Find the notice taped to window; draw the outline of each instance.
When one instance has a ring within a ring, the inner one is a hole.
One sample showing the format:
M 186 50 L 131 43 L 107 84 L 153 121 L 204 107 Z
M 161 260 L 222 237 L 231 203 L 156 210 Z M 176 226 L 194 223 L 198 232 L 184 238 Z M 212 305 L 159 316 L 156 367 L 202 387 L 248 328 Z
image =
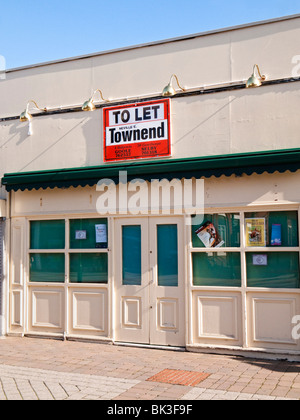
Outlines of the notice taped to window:
M 104 160 L 105 162 L 135 159 L 144 159 L 158 157 L 171 156 L 170 119 L 170 99 L 164 99 L 162 100 L 145 102 L 106 108 L 103 109 L 104 132 Z

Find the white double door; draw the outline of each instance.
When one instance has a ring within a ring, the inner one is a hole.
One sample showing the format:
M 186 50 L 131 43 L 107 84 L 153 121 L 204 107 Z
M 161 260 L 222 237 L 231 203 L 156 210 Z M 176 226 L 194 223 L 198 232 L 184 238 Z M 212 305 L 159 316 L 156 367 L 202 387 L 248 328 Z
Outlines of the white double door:
M 114 323 L 115 341 L 123 342 L 170 346 L 185 346 L 185 333 L 184 260 L 183 221 L 179 218 L 146 217 L 144 218 L 132 218 L 116 219 L 115 224 L 114 246 L 115 250 L 114 271 L 115 283 L 115 319 Z

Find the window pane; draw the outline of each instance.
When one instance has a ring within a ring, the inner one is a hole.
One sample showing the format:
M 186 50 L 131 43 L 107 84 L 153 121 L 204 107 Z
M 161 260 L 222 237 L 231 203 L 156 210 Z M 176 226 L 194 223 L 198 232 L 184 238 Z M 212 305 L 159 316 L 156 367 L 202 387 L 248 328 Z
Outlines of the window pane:
M 46 221 L 30 221 L 30 249 L 65 249 L 65 220 L 48 220 Z
M 192 241 L 193 247 L 208 247 L 206 248 L 215 247 L 240 247 L 240 215 L 231 213 L 205 215 L 201 224 L 192 225 Z
M 106 253 L 95 253 L 91 254 L 87 253 L 78 253 L 74 254 L 70 254 L 70 283 L 108 283 L 108 257 Z
M 55 282 L 64 283 L 65 277 L 65 258 L 64 254 L 35 254 L 30 254 L 30 282 Z
M 178 246 L 177 229 L 177 225 L 157 225 L 157 254 L 158 262 L 157 260 L 158 268 L 158 286 L 169 286 L 178 287 Z
M 299 256 L 298 252 L 268 252 L 266 253 L 246 253 L 247 271 L 247 286 L 252 287 L 283 288 L 299 288 Z
M 220 253 L 216 252 L 206 253 L 200 253 L 193 253 L 192 257 L 193 261 L 193 285 L 198 286 L 222 286 L 241 287 L 241 270 L 240 253 Z
M 122 226 L 122 265 L 123 281 L 123 285 L 141 285 L 141 275 L 142 277 L 141 268 L 141 226 L 139 225 L 135 226 Z
M 70 220 L 70 249 L 85 249 L 106 248 L 108 247 L 107 226 L 107 218 L 101 218 L 99 219 L 78 219 Z
M 292 246 L 297 247 L 298 245 L 298 211 L 275 211 L 273 212 L 261 212 L 245 213 L 246 234 L 251 229 L 247 228 L 247 219 L 256 219 L 264 221 L 265 229 L 265 245 L 263 246 L 286 247 Z M 252 246 L 256 246 L 255 241 L 252 242 Z M 247 241 L 247 235 L 246 237 L 246 243 Z M 251 220 L 250 223 L 251 226 Z

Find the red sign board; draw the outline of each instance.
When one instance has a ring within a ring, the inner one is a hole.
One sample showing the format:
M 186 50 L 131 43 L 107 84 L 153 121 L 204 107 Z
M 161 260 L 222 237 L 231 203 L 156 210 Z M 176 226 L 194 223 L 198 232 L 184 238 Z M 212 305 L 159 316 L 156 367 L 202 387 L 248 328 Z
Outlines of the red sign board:
M 105 108 L 103 110 L 104 132 L 104 162 L 161 157 L 171 155 L 170 120 L 170 99 L 159 100 Z

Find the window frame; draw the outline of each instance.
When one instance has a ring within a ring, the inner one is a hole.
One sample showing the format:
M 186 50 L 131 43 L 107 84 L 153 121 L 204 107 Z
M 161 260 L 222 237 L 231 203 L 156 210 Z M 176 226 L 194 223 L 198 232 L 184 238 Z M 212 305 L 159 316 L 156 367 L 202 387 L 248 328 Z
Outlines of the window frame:
M 60 217 L 59 215 L 48 217 L 31 217 L 27 219 L 27 230 L 28 234 L 27 243 L 28 285 L 31 286 L 45 285 L 54 286 L 82 286 L 98 287 L 108 286 L 110 279 L 110 250 L 111 236 L 110 219 L 111 218 L 99 215 L 81 215 L 67 216 Z M 87 220 L 90 219 L 107 219 L 107 236 L 108 240 L 107 244 L 107 248 L 94 248 L 80 249 L 82 248 L 75 249 L 70 247 L 70 220 L 80 220 L 83 219 Z M 107 282 L 70 282 L 70 254 L 90 254 L 92 253 L 97 254 L 102 253 L 107 254 L 107 265 L 108 269 L 107 276 Z M 30 249 L 31 242 L 30 235 L 31 231 L 30 226 L 31 222 L 38 221 L 49 221 L 53 220 L 65 220 L 65 249 Z M 30 281 L 30 256 L 33 254 L 63 254 L 65 258 L 65 263 L 64 282 L 34 282 Z
M 286 252 L 298 252 L 299 270 L 299 277 L 300 275 L 300 210 L 299 206 L 294 206 L 290 207 L 286 206 L 280 206 L 273 208 L 270 206 L 264 206 L 256 207 L 240 208 L 228 208 L 224 209 L 220 208 L 207 209 L 203 210 L 205 215 L 222 214 L 240 214 L 240 247 L 224 247 L 216 248 L 194 247 L 192 240 L 192 231 L 193 225 L 188 226 L 189 230 L 188 237 L 188 250 L 190 286 L 191 290 L 217 290 L 240 291 L 266 291 L 279 292 L 300 293 L 300 288 L 294 288 L 280 287 L 276 288 L 272 287 L 254 286 L 248 286 L 247 281 L 247 272 L 246 257 L 247 253 L 253 253 Z M 249 213 L 268 212 L 287 212 L 290 211 L 295 211 L 299 214 L 297 218 L 298 224 L 298 246 L 265 246 L 253 247 L 246 246 L 245 229 L 245 214 Z M 236 252 L 240 253 L 241 263 L 241 286 L 216 286 L 194 285 L 193 270 L 193 253 L 213 253 Z

